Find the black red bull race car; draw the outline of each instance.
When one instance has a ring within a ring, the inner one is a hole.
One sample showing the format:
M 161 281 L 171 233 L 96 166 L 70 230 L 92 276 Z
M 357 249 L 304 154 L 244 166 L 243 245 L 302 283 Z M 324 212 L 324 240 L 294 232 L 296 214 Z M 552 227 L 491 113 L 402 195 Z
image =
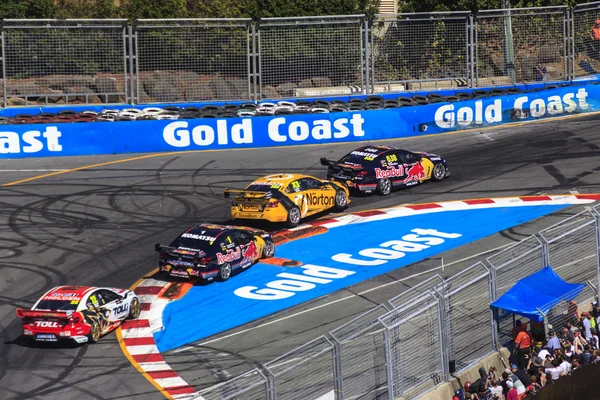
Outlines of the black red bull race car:
M 185 231 L 168 246 L 156 244 L 154 249 L 160 253 L 159 260 L 160 271 L 166 272 L 172 277 L 188 279 L 193 278 L 200 278 L 204 280 L 211 280 L 216 279 L 222 281 L 229 279 L 232 273 L 237 270 L 248 268 L 261 258 L 268 258 L 273 256 L 275 252 L 274 242 L 270 234 L 261 230 L 243 227 L 208 224 L 199 224 Z
M 62 286 L 51 289 L 38 300 L 31 309 L 18 308 L 16 312 L 18 317 L 22 319 L 23 335 L 37 342 L 57 342 L 61 340 L 70 340 L 77 343 L 96 342 L 104 335 L 117 328 L 127 318 L 139 318 L 141 311 L 140 301 L 134 292 L 125 289 L 78 286 Z
M 345 183 L 349 188 L 362 193 L 370 193 L 375 192 L 382 195 L 388 195 L 394 188 L 406 187 L 418 184 L 428 180 L 440 181 L 448 177 L 450 173 L 445 159 L 438 155 L 424 152 L 414 152 L 389 146 L 382 146 L 368 145 L 356 149 L 347 154 L 337 161 L 321 158 L 321 164 L 328 167 L 327 178 Z

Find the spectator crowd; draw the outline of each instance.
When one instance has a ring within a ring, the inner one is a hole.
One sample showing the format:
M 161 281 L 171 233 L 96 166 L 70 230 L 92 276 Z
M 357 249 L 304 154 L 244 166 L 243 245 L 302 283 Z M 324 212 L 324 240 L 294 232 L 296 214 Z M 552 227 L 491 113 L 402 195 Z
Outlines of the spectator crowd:
M 547 333 L 543 322 L 530 321 L 529 326 L 518 319 L 512 331 L 512 350 L 510 360 L 510 367 L 501 372 L 492 367 L 487 371 L 483 368 L 479 369 L 480 378 L 473 382 L 465 382 L 463 389 L 457 390 L 452 400 L 520 400 L 561 378 L 575 370 L 594 363 L 600 363 L 600 353 L 598 333 L 600 318 L 598 303 L 593 301 L 589 312 L 585 311 L 579 315 L 576 303 L 570 302 L 568 320 L 559 330 L 554 330 L 551 324 Z

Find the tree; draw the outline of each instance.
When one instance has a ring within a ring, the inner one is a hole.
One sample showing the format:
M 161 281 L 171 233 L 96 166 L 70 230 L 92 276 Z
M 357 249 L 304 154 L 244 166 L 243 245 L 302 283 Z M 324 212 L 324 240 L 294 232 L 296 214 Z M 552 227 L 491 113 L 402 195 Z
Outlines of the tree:
M 57 8 L 52 0 L 2 0 L 0 3 L 0 19 L 39 18 L 37 19 L 48 18 L 53 18 L 56 16 Z
M 178 18 L 182 18 L 187 16 L 186 4 L 186 0 L 129 0 L 122 3 L 120 7 L 122 11 L 121 14 L 125 17 L 131 20 L 138 19 L 155 19 Z

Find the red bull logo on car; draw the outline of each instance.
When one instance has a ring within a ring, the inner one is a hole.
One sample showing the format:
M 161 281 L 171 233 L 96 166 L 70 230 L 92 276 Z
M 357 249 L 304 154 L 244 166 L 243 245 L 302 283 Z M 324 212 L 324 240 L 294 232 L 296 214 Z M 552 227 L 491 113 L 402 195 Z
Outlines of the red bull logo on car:
M 376 179 L 380 179 L 385 178 L 400 177 L 404 176 L 404 167 L 405 166 L 401 165 L 396 168 L 392 167 L 391 167 L 387 169 L 375 168 Z
M 246 248 L 246 249 L 242 251 L 243 253 L 244 258 L 241 262 L 248 262 L 252 263 L 254 260 L 258 258 L 258 249 L 255 243 L 251 242 Z
M 406 177 L 404 181 L 404 183 L 415 182 L 425 178 L 426 177 L 426 173 L 424 168 L 422 164 L 420 163 L 416 163 L 406 171 Z
M 219 265 L 223 264 L 227 262 L 232 262 L 239 259 L 241 256 L 241 251 L 239 247 L 234 248 L 236 249 L 229 249 L 226 254 L 217 253 L 217 260 Z

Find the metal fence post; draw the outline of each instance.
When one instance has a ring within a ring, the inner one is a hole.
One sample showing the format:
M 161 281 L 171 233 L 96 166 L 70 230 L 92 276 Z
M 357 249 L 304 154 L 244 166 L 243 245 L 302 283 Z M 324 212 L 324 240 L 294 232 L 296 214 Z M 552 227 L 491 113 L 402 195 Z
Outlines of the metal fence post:
M 267 388 L 268 400 L 277 400 L 277 394 L 275 382 L 275 378 L 271 372 L 266 368 L 263 368 L 264 371 L 266 371 L 267 383 Z
M 442 364 L 441 368 L 443 381 L 450 379 L 449 366 L 450 361 L 449 352 L 449 348 L 448 341 L 449 343 L 446 314 L 446 299 L 444 293 L 440 293 L 436 288 L 432 288 L 433 295 L 438 299 L 438 317 L 440 322 L 439 331 L 441 344 L 440 349 L 441 360 Z
M 134 86 L 134 79 L 135 81 L 134 72 L 134 62 L 136 62 L 137 58 L 134 53 L 133 39 L 134 35 L 132 26 L 128 24 L 128 42 L 129 56 L 128 55 L 129 62 L 129 68 L 130 90 L 130 105 L 136 105 L 136 100 Z M 138 93 L 139 96 L 139 90 Z
M 341 348 L 340 344 L 336 338 L 332 337 L 333 343 L 333 347 L 334 379 L 334 398 L 337 400 L 344 400 L 343 380 L 343 376 L 341 354 Z
M 7 89 L 6 63 L 5 60 L 5 32 L 2 26 L 2 30 L 0 32 L 0 47 L 1 51 L 0 58 L 0 62 L 2 66 L 3 92 L 3 106 L 6 107 L 8 106 Z
M 549 254 L 548 244 L 547 240 L 541 235 L 537 234 L 535 236 L 540 240 L 542 247 L 542 268 L 543 268 L 550 265 Z
M 387 328 L 385 328 L 384 331 L 386 363 L 387 381 L 388 383 L 387 387 L 388 391 L 388 400 L 394 400 L 394 387 L 396 383 L 394 381 L 394 377 L 392 369 L 393 359 L 391 353 L 390 343 L 389 332 Z
M 369 55 L 370 51 L 369 40 L 369 34 L 370 24 L 368 20 L 364 17 L 364 51 L 365 63 L 364 61 L 365 69 L 365 73 L 364 80 L 365 84 L 363 89 L 366 95 L 370 94 L 370 87 L 369 83 L 370 77 L 370 59 Z
M 253 45 L 253 52 L 255 60 L 254 63 L 255 67 L 254 84 L 254 101 L 257 102 L 258 100 L 263 98 L 262 83 L 262 63 L 261 48 L 262 46 L 261 41 L 261 37 L 260 20 L 256 20 L 253 24 L 253 29 L 255 29 L 255 35 Z
M 600 218 L 600 214 L 597 212 L 591 213 L 594 217 L 595 238 L 596 250 L 596 273 L 597 277 L 596 286 L 600 291 L 600 222 L 599 224 Z

